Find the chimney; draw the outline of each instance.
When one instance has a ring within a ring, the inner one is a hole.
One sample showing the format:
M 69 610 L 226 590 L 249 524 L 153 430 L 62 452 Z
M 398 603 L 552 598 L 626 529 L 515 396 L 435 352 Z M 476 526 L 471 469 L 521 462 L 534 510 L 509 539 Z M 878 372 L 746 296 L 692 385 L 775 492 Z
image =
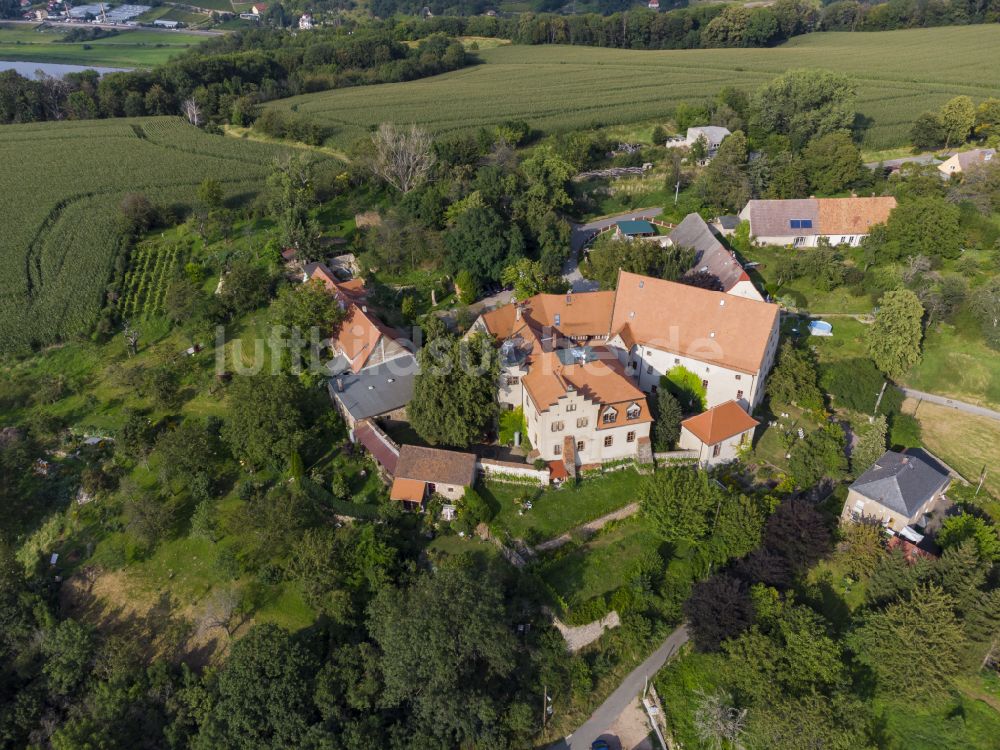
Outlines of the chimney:
M 366 305 L 362 305 L 361 309 L 363 313 L 367 314 L 367 307 Z
M 572 304 L 572 293 L 571 291 L 566 294 L 566 305 L 568 306 Z
M 515 304 L 515 318 L 516 322 L 521 320 L 521 315 L 522 311 L 521 306 L 520 304 Z
M 344 390 L 343 380 L 342 377 L 337 376 L 336 383 L 338 392 L 343 392 Z

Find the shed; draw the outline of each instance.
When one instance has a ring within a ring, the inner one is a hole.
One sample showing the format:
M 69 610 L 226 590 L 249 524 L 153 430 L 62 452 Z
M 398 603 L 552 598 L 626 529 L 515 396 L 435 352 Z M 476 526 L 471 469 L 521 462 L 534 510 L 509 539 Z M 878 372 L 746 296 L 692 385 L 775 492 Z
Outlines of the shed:
M 617 222 L 617 233 L 622 236 L 629 237 L 643 237 L 654 236 L 656 232 L 655 228 L 648 220 L 636 219 L 634 220 L 625 220 Z

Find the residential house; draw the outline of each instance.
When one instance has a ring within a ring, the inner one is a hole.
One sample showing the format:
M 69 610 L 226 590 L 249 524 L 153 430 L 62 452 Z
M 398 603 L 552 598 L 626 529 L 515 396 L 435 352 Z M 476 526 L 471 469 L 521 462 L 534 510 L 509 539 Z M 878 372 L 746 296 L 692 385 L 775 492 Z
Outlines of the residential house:
M 661 376 L 676 366 L 681 366 L 701 377 L 706 393 L 707 409 L 733 399 L 752 410 L 763 397 L 763 384 L 777 353 L 779 334 L 779 310 L 777 305 L 738 296 L 620 271 L 607 345 L 616 352 L 642 391 L 655 394 Z
M 957 153 L 938 165 L 938 169 L 944 177 L 949 177 L 954 174 L 960 174 L 974 166 L 983 165 L 991 161 L 996 154 L 996 149 L 990 148 L 985 149 L 975 149 L 963 152 Z
M 298 28 L 301 30 L 310 30 L 314 28 L 314 23 L 312 15 L 308 13 L 304 13 L 299 19 L 298 24 Z
M 738 402 L 731 400 L 682 421 L 679 443 L 680 449 L 697 451 L 699 463 L 705 466 L 712 466 L 737 459 L 740 449 L 751 443 L 754 430 L 760 423 L 751 417 Z
M 251 6 L 251 12 L 254 16 L 258 18 L 262 16 L 267 10 L 269 6 L 265 3 L 257 3 Z
M 320 280 L 329 291 L 336 295 L 341 304 L 345 308 L 351 304 L 363 304 L 367 299 L 367 292 L 363 279 L 357 278 L 349 278 L 342 280 L 337 276 L 336 272 L 323 263 L 308 263 L 303 270 L 303 282 L 314 280 Z
M 690 148 L 702 138 L 706 147 L 706 153 L 707 157 L 713 157 L 716 153 L 723 140 L 732 134 L 726 127 L 706 125 L 687 128 L 685 138 L 676 138 L 668 141 L 666 145 L 677 145 Z
M 870 233 L 872 226 L 885 223 L 897 204 L 895 197 L 850 197 L 842 198 L 771 200 L 751 200 L 740 214 L 741 219 L 749 221 L 751 237 L 759 244 L 801 247 L 815 247 L 823 237 L 834 245 L 842 244 L 857 245 Z
M 695 263 L 686 275 L 706 274 L 716 279 L 721 290 L 730 294 L 760 301 L 764 299 L 735 255 L 722 244 L 707 223 L 696 213 L 690 213 L 669 234 L 669 243 L 677 247 L 689 248 L 695 251 Z
M 887 451 L 850 486 L 841 517 L 842 522 L 870 520 L 882 523 L 886 528 L 918 543 L 922 536 L 913 530 L 926 528 L 930 516 L 936 511 L 941 512 L 949 503 L 944 494 L 950 482 L 949 472 L 924 451 L 902 452 Z
M 657 391 L 660 376 L 679 364 L 702 376 L 710 407 L 733 399 L 751 408 L 763 395 L 763 381 L 774 360 L 778 339 L 778 309 L 776 305 L 620 271 L 617 290 L 535 296 L 481 315 L 469 330 L 487 332 L 500 342 L 501 375 L 498 387 L 498 400 L 509 408 L 522 407 L 536 455 L 548 461 L 561 460 L 572 466 L 586 466 L 626 458 L 643 458 L 648 454 L 651 417 L 645 395 Z
M 331 376 L 327 386 L 331 397 L 350 429 L 360 420 L 378 417 L 402 417 L 406 406 L 412 398 L 414 381 L 418 369 L 412 343 L 395 330 L 383 324 L 362 305 L 352 304 L 347 307 L 347 315 L 329 341 L 334 357 L 326 366 Z
M 467 488 L 474 484 L 476 473 L 476 456 L 470 453 L 407 445 L 401 445 L 395 468 L 390 498 L 402 502 L 407 509 L 416 510 L 420 508 L 427 497 L 436 493 L 451 501 L 459 501 Z

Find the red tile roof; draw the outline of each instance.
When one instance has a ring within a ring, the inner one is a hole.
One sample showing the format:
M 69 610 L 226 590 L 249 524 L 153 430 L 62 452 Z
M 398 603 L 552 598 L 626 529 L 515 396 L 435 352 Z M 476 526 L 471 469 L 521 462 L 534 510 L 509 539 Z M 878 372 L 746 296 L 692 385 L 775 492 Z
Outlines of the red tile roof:
M 390 494 L 390 499 L 409 502 L 422 502 L 424 498 L 426 487 L 426 483 L 420 480 L 400 478 L 398 476 L 393 482 Z
M 401 445 L 399 459 L 394 473 L 397 478 L 418 480 L 425 482 L 469 486 L 474 482 L 476 470 L 476 456 L 470 453 L 409 445 Z
M 384 438 L 366 419 L 357 423 L 354 429 L 355 437 L 369 452 L 376 461 L 390 474 L 395 474 L 399 456 L 399 450 Z
M 688 418 L 681 425 L 706 445 L 714 445 L 727 439 L 743 433 L 756 427 L 760 423 L 751 417 L 736 401 L 731 400 L 714 407 L 698 415 Z

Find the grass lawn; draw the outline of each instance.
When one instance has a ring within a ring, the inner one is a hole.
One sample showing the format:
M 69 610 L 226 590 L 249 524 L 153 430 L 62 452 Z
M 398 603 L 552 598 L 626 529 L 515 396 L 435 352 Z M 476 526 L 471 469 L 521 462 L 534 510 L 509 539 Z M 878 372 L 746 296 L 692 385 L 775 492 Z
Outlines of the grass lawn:
M 904 403 L 903 412 L 913 414 L 920 422 L 923 441 L 926 447 L 971 482 L 977 482 L 983 467 L 988 468 L 984 488 L 995 497 L 1000 497 L 1000 432 L 1000 422 L 984 417 L 976 416 L 925 401 L 919 403 L 914 399 L 907 399 Z M 993 502 L 988 509 L 994 518 L 1000 519 L 1000 503 Z
M 277 586 L 269 587 L 258 602 L 258 607 L 254 614 L 254 620 L 258 623 L 272 623 L 291 631 L 295 631 L 309 626 L 315 621 L 316 613 L 304 600 L 300 589 L 297 584 L 287 582 Z
M 948 699 L 937 700 L 931 705 L 923 705 L 910 701 L 894 700 L 877 702 L 875 709 L 881 713 L 887 735 L 895 741 L 889 747 L 904 747 L 908 750 L 991 750 L 997 747 L 997 739 L 1000 735 L 1000 712 L 983 702 L 957 693 L 952 693 Z
M 945 324 L 940 324 L 929 331 L 925 337 L 922 361 L 905 376 L 905 384 L 910 387 L 940 395 L 948 396 L 994 408 L 1000 408 L 1000 356 L 983 343 L 977 332 L 965 334 L 962 327 Z
M 641 558 L 651 552 L 658 552 L 663 540 L 642 517 L 634 517 L 623 521 L 608 532 L 599 534 L 593 540 L 540 566 L 539 575 L 561 596 L 571 605 L 611 592 L 628 582 L 633 567 Z
M 513 537 L 536 543 L 555 537 L 575 527 L 618 509 L 636 500 L 636 493 L 642 478 L 633 469 L 626 469 L 595 478 L 583 480 L 574 486 L 546 490 L 532 500 L 533 507 L 519 516 L 516 499 L 537 494 L 538 490 L 529 486 L 490 482 L 478 488 L 483 497 L 500 510 L 491 524 L 496 531 L 506 531 Z
M 66 34 L 58 31 L 38 31 L 0 26 L 0 60 L 39 62 L 117 67 L 151 67 L 164 63 L 172 56 L 204 41 L 205 37 L 177 31 L 165 32 L 141 30 L 120 32 L 116 35 L 86 42 L 72 43 L 61 43 Z

